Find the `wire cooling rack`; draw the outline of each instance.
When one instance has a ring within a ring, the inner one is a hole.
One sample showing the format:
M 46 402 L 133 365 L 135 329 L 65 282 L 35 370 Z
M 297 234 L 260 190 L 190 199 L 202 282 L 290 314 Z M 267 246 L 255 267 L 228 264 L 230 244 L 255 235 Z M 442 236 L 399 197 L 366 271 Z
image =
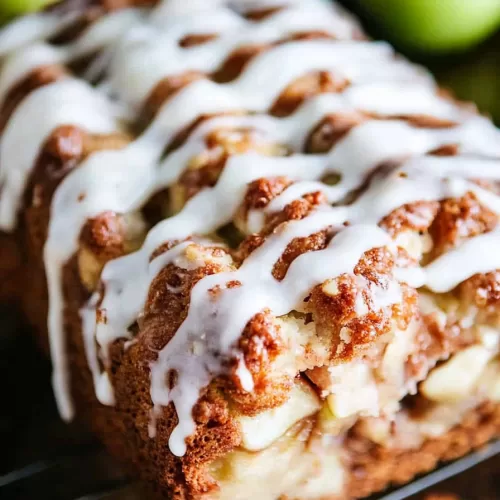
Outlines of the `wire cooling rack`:
M 37 500 L 41 498 L 53 500 L 145 500 L 139 485 L 131 484 L 120 468 L 93 439 L 86 431 L 73 425 L 64 425 L 58 418 L 49 382 L 50 368 L 47 362 L 34 346 L 29 333 L 24 331 L 16 315 L 7 308 L 0 309 L 0 380 L 2 389 L 0 402 L 0 500 Z M 426 497 L 423 492 L 434 490 L 463 493 L 464 500 L 492 500 L 500 498 L 500 477 L 494 473 L 496 467 L 500 472 L 500 440 L 484 448 L 421 477 L 409 484 L 369 500 L 420 500 Z M 475 486 L 473 481 L 479 481 L 487 486 L 486 490 Z

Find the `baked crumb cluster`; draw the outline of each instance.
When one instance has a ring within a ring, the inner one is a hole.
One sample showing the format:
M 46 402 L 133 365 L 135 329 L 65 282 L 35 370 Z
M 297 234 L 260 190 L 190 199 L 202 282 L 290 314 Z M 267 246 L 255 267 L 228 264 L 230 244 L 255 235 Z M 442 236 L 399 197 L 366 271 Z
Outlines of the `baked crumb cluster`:
M 72 2 L 21 20 L 0 31 L 0 228 L 12 233 L 6 255 L 22 250 L 23 267 L 32 273 L 33 287 L 21 297 L 29 317 L 40 328 L 47 320 L 56 396 L 63 417 L 86 414 L 109 449 L 135 466 L 138 474 L 175 498 L 357 498 L 384 487 L 389 481 L 405 481 L 445 457 L 452 436 L 465 436 L 462 453 L 497 433 L 500 392 L 499 338 L 500 262 L 499 134 L 491 122 L 439 90 L 428 73 L 400 58 L 385 44 L 370 42 L 346 12 L 318 0 L 197 2 L 79 2 L 81 16 L 68 15 Z M 473 427 L 483 425 L 484 433 L 473 437 Z

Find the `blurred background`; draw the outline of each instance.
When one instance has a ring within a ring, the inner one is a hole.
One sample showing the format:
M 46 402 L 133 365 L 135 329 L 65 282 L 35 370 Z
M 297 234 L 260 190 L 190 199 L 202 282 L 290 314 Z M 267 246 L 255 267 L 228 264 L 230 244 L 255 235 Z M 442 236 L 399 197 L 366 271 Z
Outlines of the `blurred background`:
M 392 43 L 404 54 L 430 68 L 442 85 L 451 89 L 461 100 L 474 101 L 482 112 L 492 117 L 500 125 L 500 0 L 338 0 L 347 8 L 357 14 L 362 20 L 369 33 L 375 38 L 386 39 Z M 58 0 L 0 0 L 0 22 L 26 12 L 36 10 Z
M 342 4 L 361 18 L 366 29 L 374 38 L 388 40 L 401 52 L 413 60 L 429 67 L 440 83 L 453 91 L 456 96 L 462 100 L 475 102 L 481 112 L 490 116 L 500 125 L 500 0 L 341 0 Z
M 3 401 L 12 402 L 6 412 L 0 413 L 0 437 L 4 453 L 0 453 L 0 498 L 25 500 L 41 497 L 49 484 L 52 500 L 64 500 L 75 498 L 111 498 L 99 492 L 114 489 L 125 481 L 122 474 L 84 431 L 62 425 L 57 417 L 49 384 L 49 363 L 30 345 L 30 336 L 18 334 L 23 327 L 18 318 L 7 308 L 0 311 L 0 380 L 7 381 L 15 376 L 17 383 L 3 384 Z M 451 90 L 459 99 L 475 102 L 482 113 L 491 116 L 500 126 L 500 0 L 338 0 L 361 18 L 367 31 L 374 38 L 388 40 L 408 57 L 430 68 L 440 83 Z M 409 497 L 413 500 L 496 500 L 500 499 L 500 456 L 498 455 L 467 471 L 432 488 L 430 492 Z M 0 0 L 0 24 L 17 15 L 36 10 L 52 2 L 48 0 Z M 31 373 L 40 374 L 35 380 L 26 372 L 18 369 L 21 363 L 32 366 Z M 125 490 L 119 490 L 116 499 L 126 499 Z M 437 496 L 439 492 L 458 496 Z M 23 428 L 22 432 L 12 430 Z

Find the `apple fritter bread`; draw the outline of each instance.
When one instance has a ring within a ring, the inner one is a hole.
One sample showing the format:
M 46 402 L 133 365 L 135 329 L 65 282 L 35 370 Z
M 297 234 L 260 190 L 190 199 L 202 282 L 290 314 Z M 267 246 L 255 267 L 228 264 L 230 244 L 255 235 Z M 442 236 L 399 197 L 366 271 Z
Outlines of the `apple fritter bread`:
M 500 133 L 489 120 L 438 88 L 430 74 L 397 55 L 387 43 L 370 41 L 353 18 L 336 5 L 317 0 L 215 0 L 115 1 L 67 2 L 15 21 L 0 32 L 0 279 L 0 299 L 18 300 L 52 357 L 54 390 L 63 419 L 84 418 L 110 450 L 167 499 L 354 499 L 415 476 L 490 440 L 500 433 Z

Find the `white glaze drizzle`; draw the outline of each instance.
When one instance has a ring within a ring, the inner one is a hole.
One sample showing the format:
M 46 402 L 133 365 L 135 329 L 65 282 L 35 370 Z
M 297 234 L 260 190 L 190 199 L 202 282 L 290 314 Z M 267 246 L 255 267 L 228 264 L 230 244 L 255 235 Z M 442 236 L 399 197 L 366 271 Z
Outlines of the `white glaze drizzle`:
M 330 155 L 301 157 L 297 155 L 290 159 L 269 159 L 250 160 L 248 167 L 242 165 L 244 158 L 237 159 L 227 166 L 216 187 L 191 201 L 180 216 L 168 219 L 152 231 L 138 264 L 125 259 L 125 269 L 148 269 L 149 257 L 153 250 L 166 239 L 183 238 L 191 234 L 211 232 L 229 221 L 239 205 L 247 183 L 260 177 L 274 175 L 278 172 L 299 180 L 307 173 L 311 179 L 319 179 L 329 171 L 341 172 L 349 165 L 343 185 L 330 188 L 330 200 L 334 202 L 361 184 L 367 172 L 381 162 L 399 156 L 422 153 L 450 142 L 457 142 L 468 148 L 469 128 L 479 127 L 482 136 L 489 131 L 488 122 L 475 118 L 461 128 L 431 131 L 412 127 L 400 121 L 369 121 L 358 127 L 334 148 Z M 113 210 L 122 213 L 138 208 L 154 191 L 175 181 L 188 160 L 197 152 L 203 151 L 203 135 L 195 133 L 185 146 L 173 153 L 159 166 L 155 163 L 163 148 L 163 142 L 155 142 L 157 136 L 168 142 L 168 130 L 161 134 L 159 129 L 164 120 L 170 129 L 173 120 L 167 120 L 166 107 L 142 138 L 123 150 L 102 152 L 94 155 L 63 181 L 54 198 L 52 218 L 45 253 L 51 308 L 49 319 L 50 331 L 55 333 L 56 340 L 63 338 L 61 311 L 63 300 L 60 287 L 60 268 L 77 249 L 77 238 L 86 219 L 105 210 Z M 103 346 L 122 335 L 143 307 L 150 280 L 143 278 L 119 286 L 121 293 L 132 298 L 128 302 L 122 295 L 109 306 L 103 305 L 108 311 L 108 323 L 97 327 L 97 341 Z M 255 116 L 217 118 L 200 128 L 201 132 L 223 125 L 259 126 L 272 131 L 272 125 L 279 129 L 280 120 Z M 286 135 L 297 141 L 298 119 L 302 126 L 303 136 L 310 129 L 305 126 L 303 112 L 299 109 L 293 122 L 291 117 L 282 121 L 283 127 L 276 135 L 286 140 Z M 102 277 L 107 289 L 106 299 L 110 301 L 114 298 L 111 284 L 113 279 L 104 272 Z M 369 142 L 372 149 L 365 148 L 364 154 L 351 159 L 352 153 Z M 123 278 L 124 266 L 118 270 L 119 281 Z M 83 192 L 86 196 L 84 202 L 77 202 Z M 240 171 L 245 171 L 249 177 L 241 176 Z M 119 319 L 118 325 L 113 319 L 114 315 Z M 115 333 L 102 333 L 109 330 Z M 102 398 L 103 403 L 110 400 Z
M 89 85 L 79 80 L 69 78 L 44 87 L 26 97 L 16 109 L 7 124 L 0 141 L 0 229 L 11 230 L 15 227 L 17 213 L 28 176 L 34 165 L 39 152 L 44 142 L 53 130 L 62 125 L 72 124 L 94 133 L 108 133 L 119 130 L 113 109 L 105 99 L 94 91 Z
M 24 45 L 14 52 L 5 51 L 6 57 L 3 62 L 0 77 L 0 105 L 2 104 L 9 89 L 34 69 L 48 64 L 67 64 L 72 61 L 105 49 L 116 42 L 123 34 L 129 30 L 143 18 L 140 11 L 133 9 L 125 9 L 100 18 L 86 29 L 75 41 L 62 46 L 54 46 L 42 41 L 34 42 L 28 45 Z M 0 55 L 2 55 L 2 47 L 9 44 L 2 45 L 2 32 L 0 36 Z M 21 25 L 19 33 L 24 29 Z M 21 18 L 22 23 L 25 18 Z M 35 38 L 45 38 L 41 36 Z
M 158 81 L 167 76 L 193 70 L 209 73 L 217 69 L 234 49 L 245 46 L 276 42 L 294 33 L 321 29 L 339 39 L 350 40 L 352 32 L 352 24 L 344 22 L 321 2 L 314 1 L 309 3 L 301 2 L 272 16 L 258 24 L 245 20 L 229 9 L 222 7 L 214 11 L 205 12 L 203 16 L 190 14 L 181 16 L 168 17 L 161 23 L 156 22 L 133 31 L 119 48 L 112 64 L 112 85 L 126 101 L 139 106 Z M 198 46 L 183 49 L 178 43 L 188 34 L 215 33 L 219 35 L 216 39 Z M 321 58 L 321 66 L 328 59 Z
M 55 36 L 62 31 L 75 20 L 75 15 L 61 17 L 57 15 L 48 13 L 37 13 L 24 16 L 9 24 L 0 31 L 0 57 L 39 40 Z
M 486 273 L 500 268 L 500 230 L 496 229 L 490 232 L 471 238 L 458 247 L 439 257 L 422 269 L 414 269 L 407 275 L 409 284 L 417 288 L 424 286 L 437 293 L 443 293 L 451 290 L 470 277 L 479 273 Z M 404 278 L 405 274 L 403 272 L 400 277 Z
M 389 242 L 388 234 L 375 226 L 359 226 L 345 230 L 332 240 L 327 249 L 315 253 L 313 257 L 320 265 L 311 266 L 311 255 L 304 254 L 293 262 L 283 281 L 279 282 L 272 275 L 270 271 L 285 249 L 291 239 L 308 235 L 331 225 L 335 226 L 345 217 L 344 208 L 316 212 L 302 221 L 289 225 L 280 233 L 271 237 L 247 259 L 238 271 L 218 274 L 204 278 L 192 289 L 189 313 L 170 343 L 160 352 L 157 362 L 152 365 L 152 398 L 155 405 L 166 405 L 174 401 L 180 423 L 170 437 L 169 445 L 172 453 L 182 456 L 185 452 L 185 439 L 196 429 L 190 412 L 199 397 L 199 389 L 208 385 L 214 374 L 225 371 L 224 363 L 238 355 L 235 344 L 246 324 L 256 313 L 268 308 L 277 316 L 286 314 L 293 309 L 300 310 L 302 301 L 311 288 L 332 276 L 336 276 L 352 270 L 364 252 L 374 246 L 383 246 Z M 171 391 L 164 384 L 165 368 L 176 371 L 181 378 Z M 209 290 L 218 285 L 222 287 L 216 303 L 207 307 L 207 295 Z M 225 289 L 225 283 L 235 279 L 242 283 L 241 287 L 234 289 Z M 198 356 L 192 356 L 192 347 L 196 342 Z M 364 238 L 359 238 L 361 229 L 365 234 Z
M 231 158 L 215 188 L 206 190 L 191 200 L 179 215 L 165 221 L 151 231 L 141 251 L 114 261 L 105 268 L 102 278 L 106 291 L 101 308 L 106 309 L 107 323 L 97 325 L 96 339 L 105 352 L 110 343 L 123 335 L 127 327 L 141 311 L 144 305 L 151 278 L 155 276 L 148 261 L 152 252 L 162 241 L 179 238 L 201 231 L 208 232 L 224 224 L 234 216 L 247 184 L 253 178 L 286 174 L 293 180 L 298 170 L 303 176 L 320 177 L 325 170 L 319 161 L 315 167 L 314 157 L 295 157 L 292 163 L 288 158 L 276 159 L 249 155 Z M 451 196 L 447 180 L 437 177 L 423 176 L 418 171 L 416 179 L 404 180 L 395 173 L 392 177 L 381 179 L 348 210 L 344 207 L 333 209 L 338 225 L 347 220 L 354 223 L 375 222 L 403 204 L 426 199 L 432 200 Z M 194 355 L 191 366 L 183 357 L 182 371 L 188 378 L 182 388 L 170 395 L 163 385 L 165 371 L 174 367 L 170 362 L 176 357 L 170 351 L 178 342 L 182 342 L 187 356 L 191 351 L 192 331 L 204 335 L 207 317 L 190 326 L 185 322 L 174 338 L 182 339 L 182 331 L 190 332 L 187 338 L 168 344 L 163 355 L 152 369 L 153 381 L 152 397 L 154 402 L 161 405 L 170 397 L 184 417 L 187 401 L 194 401 L 205 382 L 213 373 L 209 371 L 203 373 L 204 367 L 216 367 L 222 360 L 204 358 L 202 362 Z M 242 280 L 238 272 L 232 273 L 230 278 L 224 275 L 216 275 L 207 282 L 213 287 L 216 283 L 222 285 L 230 279 L 242 281 L 246 294 L 239 297 L 238 303 L 249 309 L 242 326 L 261 309 L 254 309 L 250 307 L 253 295 L 268 297 L 258 286 L 262 278 L 257 269 L 272 269 L 272 264 L 279 258 L 274 255 L 266 262 L 259 253 L 259 265 L 250 273 L 258 281 L 250 283 Z M 192 420 L 186 420 L 172 437 L 171 448 L 175 453 L 183 453 L 183 438 L 187 437 L 193 425 Z M 308 262 L 307 276 L 313 274 L 318 262 L 322 262 L 316 253 L 300 257 Z M 291 288 L 299 290 L 305 295 L 312 286 L 302 277 L 302 286 L 297 282 Z M 473 185 L 465 182 L 460 193 L 455 185 L 452 194 L 456 196 L 475 189 Z M 233 353 L 228 347 L 231 343 L 227 338 L 213 352 Z M 234 310 L 235 316 L 240 317 L 237 309 L 218 301 L 217 308 L 225 311 Z M 190 310 L 198 311 L 193 314 L 207 314 L 206 310 L 196 305 L 192 298 Z M 366 243 L 367 226 L 362 226 L 357 234 L 358 238 Z M 234 345 L 242 329 L 234 328 L 230 337 Z M 308 217 L 305 223 L 310 235 L 316 230 Z M 187 396 L 186 387 L 193 389 L 194 379 L 201 384 Z M 202 372 L 190 373 L 188 367 L 197 366 Z M 281 242 L 286 245 L 290 239 L 280 234 Z M 228 332 L 224 324 L 219 324 L 220 332 Z M 465 273 L 473 273 L 475 269 L 465 266 Z M 376 247 L 375 241 L 369 241 L 368 248 Z M 287 312 L 298 307 L 294 301 Z M 266 163 L 272 169 L 272 175 L 266 171 Z M 233 297 L 233 290 L 227 292 L 227 297 Z M 283 296 L 282 289 L 273 293 Z M 491 170 L 485 172 L 485 178 L 491 175 Z M 500 240 L 497 240 L 496 250 L 500 249 Z M 198 215 L 204 213 L 203 223 Z M 496 161 L 494 165 L 498 169 L 500 162 Z M 238 184 L 234 183 L 234 177 L 238 178 Z M 270 306 L 275 314 L 281 314 Z M 478 170 L 479 178 L 484 171 Z M 421 168 L 426 165 L 423 158 Z M 124 273 L 130 274 L 123 280 Z
M 67 382 L 62 315 L 61 268 L 76 250 L 79 232 L 87 218 L 108 209 L 123 213 L 140 207 L 155 190 L 175 182 L 189 159 L 203 150 L 205 133 L 221 125 L 253 127 L 299 151 L 313 125 L 328 113 L 358 110 L 384 115 L 430 114 L 462 123 L 456 128 L 441 130 L 416 129 L 399 120 L 365 122 L 354 129 L 326 155 L 299 155 L 273 159 L 252 154 L 230 158 L 216 186 L 205 190 L 190 200 L 180 214 L 159 224 L 149 234 L 141 250 L 107 264 L 101 276 L 106 290 L 101 307 L 107 310 L 107 325 L 97 324 L 95 336 L 101 352 L 97 353 L 93 330 L 97 294 L 82 312 L 86 350 L 98 397 L 104 404 L 113 404 L 113 395 L 107 374 L 99 372 L 98 355 L 106 362 L 108 345 L 117 338 L 130 336 L 126 330 L 142 311 L 150 283 L 165 264 L 174 262 L 188 243 L 181 244 L 149 263 L 150 254 L 163 242 L 197 233 L 206 234 L 231 221 L 241 202 L 248 182 L 264 176 L 286 175 L 296 182 L 265 209 L 273 212 L 313 188 L 323 190 L 331 203 L 339 201 L 348 193 L 360 186 L 370 171 L 385 160 L 423 154 L 442 145 L 459 143 L 462 153 L 500 157 L 497 132 L 489 122 L 436 97 L 434 82 L 416 67 L 395 58 L 388 45 L 363 42 L 302 41 L 278 46 L 254 58 L 237 80 L 223 85 L 204 79 L 190 85 L 165 104 L 143 136 L 123 150 L 96 153 L 63 181 L 53 200 L 49 237 L 44 252 L 50 299 L 49 324 L 56 390 L 62 414 L 70 418 L 72 411 Z M 488 206 L 500 214 L 497 196 L 464 180 L 474 166 L 474 177 L 499 180 L 499 161 L 472 156 L 453 158 L 415 158 L 387 177 L 376 178 L 368 190 L 352 205 L 320 209 L 269 238 L 236 272 L 214 275 L 201 280 L 193 290 L 188 317 L 152 367 L 152 400 L 156 407 L 174 402 L 180 421 L 169 442 L 173 452 L 181 456 L 185 450 L 184 440 L 194 429 L 191 412 L 201 389 L 223 370 L 221 362 L 231 356 L 240 359 L 239 373 L 250 391 L 252 382 L 234 347 L 247 320 L 267 306 L 278 316 L 300 308 L 301 300 L 313 285 L 352 270 L 365 250 L 392 243 L 376 223 L 395 208 L 412 201 L 457 196 L 471 190 Z M 323 5 L 301 1 L 259 23 L 244 21 L 222 5 L 214 14 L 206 11 L 223 2 L 178 2 L 163 2 L 146 21 L 136 11 L 105 17 L 69 46 L 57 48 L 37 43 L 9 56 L 0 74 L 0 97 L 34 67 L 52 62 L 65 62 L 109 45 L 111 36 L 130 30 L 111 52 L 112 64 L 105 88 L 136 108 L 161 78 L 188 70 L 214 71 L 234 48 L 242 44 L 272 42 L 298 31 L 324 29 L 339 38 L 351 37 L 356 27 L 342 16 L 327 14 Z M 115 129 L 112 111 L 104 118 L 94 108 L 86 114 L 81 109 L 59 116 L 49 90 L 65 81 L 34 92 L 15 112 L 0 142 L 0 172 L 3 188 L 0 204 L 0 224 L 10 230 L 13 226 L 23 186 L 44 138 L 59 124 L 71 123 L 99 133 Z M 202 125 L 181 148 L 158 164 L 162 150 L 179 130 L 201 114 L 243 109 L 266 112 L 286 85 L 307 72 L 324 69 L 348 78 L 353 85 L 339 95 L 325 95 L 309 100 L 294 115 L 281 120 L 262 115 L 214 119 Z M 468 276 L 500 267 L 500 238 L 497 231 L 476 238 L 414 273 L 401 274 L 400 279 L 441 292 L 451 289 Z M 296 258 L 283 281 L 278 283 L 269 272 L 290 240 L 330 226 L 338 228 L 348 220 L 352 225 L 333 238 L 327 249 Z M 50 16 L 26 21 L 21 35 L 15 34 L 12 27 L 0 35 L 0 55 L 62 29 Z M 12 161 L 20 132 L 28 128 L 39 109 L 45 109 L 45 118 L 26 141 L 30 149 L 14 169 Z M 220 35 L 215 41 L 187 49 L 178 48 L 178 41 L 187 34 L 207 32 L 206 15 L 211 15 L 210 30 Z M 224 291 L 213 310 L 208 306 L 206 291 L 215 284 L 224 285 L 229 278 L 242 281 L 242 287 Z M 165 374 L 171 369 L 177 369 L 180 381 L 171 392 L 165 386 Z M 319 181 L 328 171 L 343 175 L 338 186 L 327 186 Z M 256 215 L 253 226 L 259 230 L 264 217 Z M 484 254 L 480 262 L 473 262 L 479 248 Z M 192 355 L 191 342 L 197 342 L 197 356 Z M 58 99 L 70 99 L 70 92 L 63 91 Z M 212 336 L 201 336 L 204 327 L 212 332 Z M 76 201 L 82 192 L 86 195 L 83 202 Z M 41 102 L 28 108 L 30 99 Z M 403 169 L 408 177 L 397 176 Z

